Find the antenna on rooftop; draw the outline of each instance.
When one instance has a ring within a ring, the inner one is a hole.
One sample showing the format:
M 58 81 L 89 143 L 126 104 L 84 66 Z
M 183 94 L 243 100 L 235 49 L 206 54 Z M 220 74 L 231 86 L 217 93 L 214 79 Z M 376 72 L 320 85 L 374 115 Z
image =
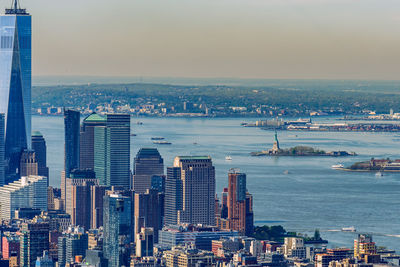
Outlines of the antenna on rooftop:
M 12 7 L 14 10 L 15 11 L 19 10 L 18 9 L 19 3 L 18 5 L 18 0 L 13 0 L 13 5 L 12 6 L 14 7 Z

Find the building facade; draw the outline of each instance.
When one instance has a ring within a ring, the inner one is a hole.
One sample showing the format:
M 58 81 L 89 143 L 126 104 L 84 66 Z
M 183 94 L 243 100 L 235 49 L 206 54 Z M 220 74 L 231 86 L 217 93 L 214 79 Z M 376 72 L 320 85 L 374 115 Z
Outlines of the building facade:
M 181 156 L 174 159 L 174 167 L 178 167 L 181 169 L 182 197 L 182 205 L 181 210 L 178 210 L 178 216 L 177 220 L 179 224 L 183 223 L 215 225 L 215 169 L 209 156 Z
M 126 114 L 106 114 L 106 126 L 96 126 L 94 130 L 95 141 L 94 148 L 94 169 L 100 184 L 110 186 L 119 186 L 129 190 L 130 186 L 130 176 L 131 178 L 130 169 L 130 115 Z
M 154 231 L 153 235 L 154 237 L 154 243 L 158 243 L 158 231 L 162 229 L 161 223 L 161 219 L 162 215 L 161 206 L 159 202 L 159 192 L 154 189 L 147 189 L 146 193 L 135 194 L 134 206 L 135 204 L 134 215 L 135 221 L 134 225 L 135 229 L 135 236 L 140 233 L 142 228 L 152 228 Z
M 3 113 L 0 113 L 0 186 L 3 186 L 5 183 L 5 139 L 5 117 Z
M 35 154 L 38 165 L 38 175 L 41 176 L 45 176 L 49 178 L 49 169 L 47 166 L 47 149 L 46 142 L 42 134 L 38 131 L 34 131 L 32 134 L 32 150 L 35 151 Z
M 132 202 L 131 198 L 117 194 L 111 194 L 104 197 L 103 212 L 104 236 L 103 249 L 104 255 L 108 260 L 108 267 L 118 267 L 123 265 L 128 266 L 130 254 L 129 244 L 133 241 L 131 234 L 131 227 L 133 227 L 131 215 L 131 208 Z
M 45 222 L 31 222 L 27 223 L 23 223 L 21 228 L 20 239 L 20 266 L 28 267 L 34 267 L 36 262 L 37 258 L 43 255 L 43 251 L 49 250 L 49 224 Z
M 14 1 L 15 5 L 11 9 L 6 9 L 5 14 L 0 16 L 0 37 L 1 41 L 0 48 L 0 113 L 5 114 L 5 148 L 6 170 L 6 184 L 18 179 L 19 175 L 17 174 L 21 153 L 25 149 L 30 148 L 31 136 L 31 33 L 31 17 L 25 10 L 20 8 L 17 1 Z
M 95 139 L 94 132 L 96 126 L 106 126 L 106 120 L 103 116 L 93 113 L 84 119 L 81 126 L 80 131 L 80 169 L 90 169 L 94 170 L 94 151 Z
M 156 148 L 141 148 L 137 154 L 134 160 L 134 168 L 132 186 L 133 190 L 137 193 L 142 193 L 146 192 L 146 190 L 151 188 L 152 176 L 163 176 L 164 172 L 164 166 L 163 159 L 160 154 Z
M 15 218 L 15 210 L 22 208 L 31 208 L 40 209 L 46 211 L 47 209 L 47 177 L 39 176 L 30 176 L 28 177 L 21 177 L 21 179 L 7 185 L 0 187 L 0 218 L 3 220 L 9 220 Z
M 80 143 L 80 112 L 71 110 L 64 110 L 64 120 L 65 142 L 64 167 L 65 173 L 65 177 L 69 177 L 71 171 L 75 169 L 79 169 Z

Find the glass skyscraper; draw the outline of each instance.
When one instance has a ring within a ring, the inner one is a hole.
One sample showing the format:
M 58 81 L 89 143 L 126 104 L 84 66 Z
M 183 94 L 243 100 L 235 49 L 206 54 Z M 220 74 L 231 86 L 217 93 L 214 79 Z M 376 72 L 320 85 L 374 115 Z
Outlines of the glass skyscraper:
M 65 142 L 65 154 L 64 156 L 65 160 L 64 164 L 65 168 L 65 176 L 68 177 L 73 169 L 79 169 L 80 145 L 80 112 L 71 110 L 64 110 L 64 120 Z
M 16 175 L 19 163 L 21 153 L 25 148 L 30 148 L 31 138 L 31 17 L 25 10 L 20 8 L 17 0 L 15 0 L 13 8 L 7 9 L 4 15 L 0 15 L 0 113 L 5 113 L 5 153 L 7 182 L 17 179 Z
M 108 266 L 110 267 L 129 266 L 129 254 L 130 256 L 129 245 L 132 240 L 133 241 L 131 234 L 131 229 L 133 225 L 131 216 L 132 212 L 131 207 L 131 198 L 116 194 L 112 194 L 104 197 L 103 210 L 104 237 L 103 246 L 103 251 L 105 256 L 109 262 Z

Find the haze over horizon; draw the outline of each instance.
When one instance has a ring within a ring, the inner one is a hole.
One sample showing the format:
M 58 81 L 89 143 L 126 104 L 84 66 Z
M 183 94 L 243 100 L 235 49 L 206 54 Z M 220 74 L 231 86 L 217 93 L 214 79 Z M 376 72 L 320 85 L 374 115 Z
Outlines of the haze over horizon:
M 50 76 L 59 75 L 157 77 L 221 77 L 275 79 L 339 79 L 398 80 L 400 64 L 400 15 L 400 2 L 393 0 L 243 0 L 169 0 L 165 1 L 149 0 L 113 0 L 60 1 L 40 0 L 32 1 L 22 0 L 20 5 L 33 15 L 33 76 Z M 12 0 L 0 0 L 2 8 L 10 6 Z

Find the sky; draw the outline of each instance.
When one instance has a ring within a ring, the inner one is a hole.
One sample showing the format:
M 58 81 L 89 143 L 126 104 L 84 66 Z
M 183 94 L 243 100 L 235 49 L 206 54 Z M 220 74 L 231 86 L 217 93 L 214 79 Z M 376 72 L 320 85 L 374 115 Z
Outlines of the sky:
M 170 77 L 218 77 L 284 79 L 379 79 L 400 80 L 400 0 L 20 0 L 22 5 L 33 15 L 33 76 L 67 75 Z M 10 6 L 11 0 L 0 0 L 2 7 Z

